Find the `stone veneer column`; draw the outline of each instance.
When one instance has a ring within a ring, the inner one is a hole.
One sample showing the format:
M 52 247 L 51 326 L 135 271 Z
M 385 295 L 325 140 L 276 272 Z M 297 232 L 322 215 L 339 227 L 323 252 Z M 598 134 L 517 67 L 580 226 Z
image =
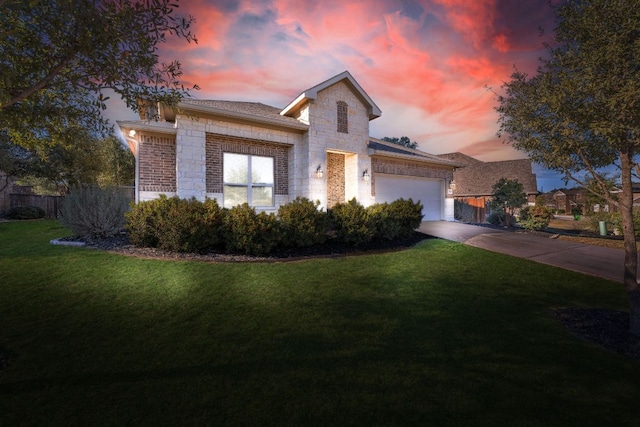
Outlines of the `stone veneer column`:
M 176 141 L 176 170 L 177 194 L 180 198 L 187 199 L 194 197 L 202 202 L 206 196 L 206 138 L 205 125 L 192 120 L 185 120 L 178 121 Z

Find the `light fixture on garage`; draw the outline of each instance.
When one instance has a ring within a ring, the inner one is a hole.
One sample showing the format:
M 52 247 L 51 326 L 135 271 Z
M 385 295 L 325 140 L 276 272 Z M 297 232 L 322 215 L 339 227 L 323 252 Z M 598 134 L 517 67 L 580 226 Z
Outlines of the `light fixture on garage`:
M 369 169 L 365 169 L 362 175 L 362 180 L 366 182 L 370 180 L 370 176 L 368 170 Z
M 129 132 L 129 136 L 132 137 L 134 137 L 136 135 L 136 131 L 133 129 L 132 128 Z
M 455 190 L 456 186 L 456 184 L 454 180 L 451 180 L 449 184 L 449 188 L 452 190 Z
M 322 169 L 320 164 L 319 163 L 316 169 L 315 174 L 317 178 L 322 178 L 324 173 Z

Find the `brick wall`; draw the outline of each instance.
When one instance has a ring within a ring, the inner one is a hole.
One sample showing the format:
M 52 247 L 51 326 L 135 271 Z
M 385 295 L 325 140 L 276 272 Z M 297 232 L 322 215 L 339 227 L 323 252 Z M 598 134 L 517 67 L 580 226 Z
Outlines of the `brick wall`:
M 327 207 L 331 208 L 336 204 L 345 202 L 345 155 L 336 153 L 328 152 L 327 155 Z
M 176 192 L 176 150 L 175 139 L 172 137 L 163 137 L 143 134 L 140 138 L 139 155 L 139 191 L 172 192 Z
M 223 193 L 223 152 L 232 153 L 262 156 L 274 158 L 274 189 L 275 195 L 289 195 L 289 188 L 288 184 L 289 180 L 289 147 L 274 143 L 260 140 L 210 133 L 206 133 L 206 188 L 207 193 Z

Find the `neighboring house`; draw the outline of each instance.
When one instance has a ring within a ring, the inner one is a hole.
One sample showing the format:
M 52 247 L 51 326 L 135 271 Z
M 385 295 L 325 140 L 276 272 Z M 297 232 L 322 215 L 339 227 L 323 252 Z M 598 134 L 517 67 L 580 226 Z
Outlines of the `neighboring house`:
M 179 103 L 177 113 L 162 107 L 141 110 L 141 121 L 118 121 L 119 126 L 136 158 L 136 201 L 151 200 L 162 194 L 202 200 L 206 197 L 217 199 L 223 206 L 230 207 L 246 202 L 262 211 L 273 211 L 300 196 L 319 201 L 325 209 L 354 198 L 364 205 L 410 197 L 423 203 L 424 220 L 453 220 L 453 198 L 445 193 L 459 163 L 369 137 L 369 122 L 381 116 L 381 110 L 347 71 L 338 75 L 303 92 L 283 109 L 252 102 L 186 99 Z M 157 120 L 144 120 L 157 115 Z
M 572 209 L 580 209 L 581 212 L 584 212 L 586 200 L 585 199 L 585 190 L 582 188 L 572 188 L 570 189 L 564 189 L 558 190 L 552 193 L 553 197 L 553 208 L 556 212 L 561 213 L 572 214 Z M 608 211 L 608 206 L 606 210 Z
M 536 175 L 532 173 L 531 161 L 527 159 L 485 162 L 459 152 L 438 155 L 438 157 L 452 161 L 465 166 L 455 170 L 453 184 L 450 189 L 456 200 L 468 204 L 474 208 L 474 222 L 484 222 L 487 214 L 487 203 L 492 200 L 493 186 L 502 178 L 517 180 L 523 185 L 523 190 L 526 194 L 530 205 L 535 204 L 535 199 L 538 194 Z

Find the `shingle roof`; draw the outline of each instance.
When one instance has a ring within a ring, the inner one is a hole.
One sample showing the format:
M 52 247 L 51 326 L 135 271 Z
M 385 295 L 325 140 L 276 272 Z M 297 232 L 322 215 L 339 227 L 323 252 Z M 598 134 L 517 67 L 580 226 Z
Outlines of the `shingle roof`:
M 510 160 L 505 161 L 483 162 L 461 153 L 450 153 L 442 156 L 446 158 L 454 158 L 461 162 L 465 162 L 467 166 L 457 169 L 454 173 L 455 187 L 454 196 L 487 196 L 492 194 L 492 186 L 502 178 L 513 179 L 518 180 L 523 186 L 523 191 L 527 194 L 538 194 L 536 175 L 532 173 L 531 162 L 529 159 Z
M 294 118 L 281 115 L 281 109 L 260 103 L 254 102 L 227 101 L 221 100 L 208 100 L 186 99 L 182 101 L 180 106 L 187 109 L 191 106 L 196 107 L 200 110 L 204 109 L 209 110 L 213 113 L 223 114 L 239 118 L 248 119 L 253 119 L 262 122 L 267 122 L 300 129 L 307 128 L 307 126 Z
M 368 142 L 368 146 L 370 154 L 390 155 L 395 157 L 412 158 L 415 160 L 455 167 L 462 166 L 458 163 L 451 160 L 441 158 L 438 156 L 434 155 L 415 149 L 413 149 L 397 144 L 370 137 Z

